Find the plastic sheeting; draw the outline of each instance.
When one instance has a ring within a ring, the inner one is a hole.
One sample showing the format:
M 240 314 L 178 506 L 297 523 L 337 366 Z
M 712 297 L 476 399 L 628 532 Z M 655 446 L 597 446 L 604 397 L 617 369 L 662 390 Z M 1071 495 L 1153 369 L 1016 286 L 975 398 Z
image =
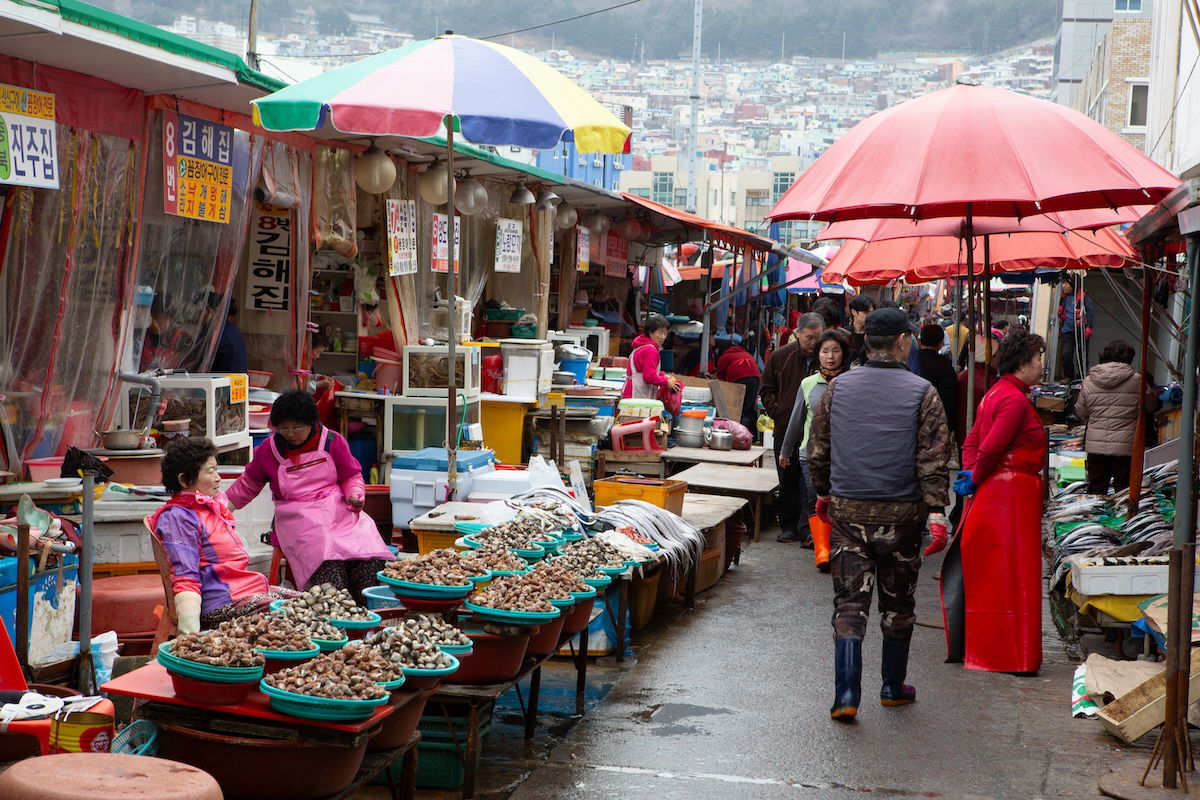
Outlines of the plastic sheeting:
M 343 148 L 319 147 L 316 152 L 313 209 L 313 228 L 314 244 L 317 249 L 331 249 L 347 258 L 355 257 L 358 251 L 356 237 L 356 188 L 351 167 L 353 155 Z
M 163 183 L 154 177 L 146 181 L 141 236 L 137 268 L 137 285 L 153 288 L 152 323 L 142 352 L 140 369 L 179 369 L 201 373 L 211 365 L 238 269 L 243 260 L 252 192 L 259 174 L 264 139 L 235 130 L 233 158 L 234 170 L 230 220 L 226 225 L 167 214 L 163 209 Z M 161 113 L 154 112 L 151 128 L 148 176 L 162 175 Z
M 130 262 L 139 190 L 139 147 L 128 140 L 58 125 L 58 153 L 62 186 L 59 191 L 10 187 L 5 217 L 10 229 L 2 276 L 6 297 L 0 353 L 0 389 L 6 397 L 5 448 L 9 460 L 62 454 L 69 445 L 91 446 L 93 428 L 106 423 L 114 390 L 112 375 L 120 362 L 121 325 L 131 289 Z

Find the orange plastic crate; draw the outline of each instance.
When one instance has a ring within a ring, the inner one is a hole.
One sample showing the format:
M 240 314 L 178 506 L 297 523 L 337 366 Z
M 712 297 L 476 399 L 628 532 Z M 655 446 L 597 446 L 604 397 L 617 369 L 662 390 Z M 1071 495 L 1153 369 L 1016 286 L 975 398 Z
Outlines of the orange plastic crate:
M 688 482 L 672 479 L 638 478 L 623 476 L 615 476 L 593 480 L 596 506 L 611 505 L 621 499 L 638 499 L 680 515 L 683 508 L 684 497 L 687 492 Z

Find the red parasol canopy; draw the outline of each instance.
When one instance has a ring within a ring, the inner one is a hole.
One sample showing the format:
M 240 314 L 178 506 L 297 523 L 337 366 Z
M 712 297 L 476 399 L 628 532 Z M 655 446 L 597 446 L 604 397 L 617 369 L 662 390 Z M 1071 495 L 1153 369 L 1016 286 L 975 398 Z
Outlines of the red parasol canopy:
M 997 88 L 959 84 L 884 110 L 859 123 L 828 149 L 789 189 L 768 215 L 772 220 L 813 219 L 829 221 L 881 217 L 931 218 L 965 216 L 1030 217 L 1044 212 L 1154 204 L 1181 183 L 1178 179 L 1110 131 L 1077 111 L 1051 102 Z

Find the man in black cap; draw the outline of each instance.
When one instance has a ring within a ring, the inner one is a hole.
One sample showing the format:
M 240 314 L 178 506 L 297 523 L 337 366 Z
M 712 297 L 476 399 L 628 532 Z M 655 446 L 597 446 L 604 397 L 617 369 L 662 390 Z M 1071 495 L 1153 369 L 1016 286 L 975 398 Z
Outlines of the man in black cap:
M 951 436 L 942 402 L 932 384 L 907 370 L 906 361 L 916 329 L 900 309 L 880 308 L 867 317 L 864 337 L 869 356 L 863 367 L 844 373 L 830 382 L 815 411 L 810 437 L 809 464 L 817 498 L 816 515 L 831 525 L 831 570 L 834 584 L 835 698 L 830 717 L 842 721 L 854 721 L 861 696 L 861 649 L 874 585 L 878 585 L 883 643 L 881 705 L 894 707 L 915 701 L 915 690 L 904 683 L 914 618 L 915 589 L 922 558 L 922 537 L 927 521 L 933 541 L 923 552 L 927 556 L 944 548 L 948 532 L 943 512 L 948 500 L 948 475 Z

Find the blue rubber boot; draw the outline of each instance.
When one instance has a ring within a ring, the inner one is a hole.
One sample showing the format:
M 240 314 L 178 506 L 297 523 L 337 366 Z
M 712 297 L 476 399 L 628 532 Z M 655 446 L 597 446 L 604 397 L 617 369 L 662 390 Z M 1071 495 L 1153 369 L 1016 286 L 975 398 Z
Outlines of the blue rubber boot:
M 832 719 L 844 722 L 853 722 L 857 714 L 861 693 L 861 640 L 849 638 L 835 639 L 835 698 L 830 714 Z
M 910 704 L 916 700 L 916 690 L 911 686 L 904 683 L 909 655 L 910 642 L 884 638 L 882 650 L 882 686 L 880 694 L 881 705 L 889 707 Z

